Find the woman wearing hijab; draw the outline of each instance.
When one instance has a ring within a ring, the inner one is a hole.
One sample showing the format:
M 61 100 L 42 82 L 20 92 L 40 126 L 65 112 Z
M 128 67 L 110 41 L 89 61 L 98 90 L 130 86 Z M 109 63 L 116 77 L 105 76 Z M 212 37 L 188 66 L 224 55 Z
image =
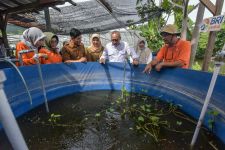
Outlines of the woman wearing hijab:
M 86 53 L 87 61 L 92 62 L 100 61 L 99 60 L 103 52 L 104 48 L 101 44 L 100 37 L 100 35 L 98 34 L 94 34 L 91 36 L 90 43 L 91 41 L 91 46 L 87 47 L 85 51 L 86 51 Z
M 59 48 L 57 46 L 59 42 L 59 40 L 58 36 L 50 32 L 45 32 L 46 37 L 45 40 L 45 45 L 47 49 L 41 48 L 43 49 L 40 49 L 41 54 L 42 52 L 47 54 L 48 55 L 48 59 L 44 60 L 44 64 L 60 63 L 62 62 L 62 57 L 59 53 Z
M 152 61 L 152 52 L 149 48 L 145 46 L 146 44 L 145 40 L 143 39 L 141 39 L 138 41 L 137 48 L 136 52 L 139 57 L 139 64 L 147 64 Z
M 16 58 L 18 58 L 18 55 L 21 50 L 32 50 L 37 49 L 39 51 L 42 47 L 44 44 L 44 38 L 46 37 L 40 29 L 35 27 L 30 27 L 32 28 L 26 29 L 23 33 L 23 38 L 21 42 L 17 43 L 16 48 Z M 39 52 L 36 56 L 33 51 L 31 52 L 30 52 L 22 54 L 22 57 L 23 65 L 31 65 L 36 64 L 36 58 L 38 57 L 41 64 L 43 64 L 44 59 L 47 58 L 47 54 Z

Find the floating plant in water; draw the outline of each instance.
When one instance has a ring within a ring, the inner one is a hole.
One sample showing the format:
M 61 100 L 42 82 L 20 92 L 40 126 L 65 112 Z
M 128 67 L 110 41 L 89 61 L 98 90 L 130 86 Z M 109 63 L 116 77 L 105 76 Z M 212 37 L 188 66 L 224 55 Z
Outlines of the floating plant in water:
M 207 113 L 211 116 L 210 117 L 208 120 L 209 129 L 213 132 L 214 132 L 215 121 L 217 116 L 219 115 L 219 112 L 215 110 L 211 110 Z
M 181 143 L 187 147 L 190 143 L 185 143 L 187 138 L 192 136 L 193 131 L 190 127 L 195 126 L 197 122 L 180 111 L 181 105 L 175 105 L 171 102 L 165 103 L 158 99 L 154 99 L 144 94 L 149 91 L 141 89 L 142 94 L 129 93 L 124 87 L 121 90 L 122 94 L 117 93 L 113 95 L 112 92 L 104 93 L 104 91 L 94 93 L 96 97 L 100 94 L 103 93 L 101 98 L 90 99 L 93 97 L 93 93 L 86 95 L 85 93 L 82 98 L 72 97 L 70 101 L 62 99 L 61 103 L 54 101 L 55 105 L 51 105 L 52 114 L 46 116 L 45 112 L 41 117 L 37 112 L 29 118 L 29 126 L 33 124 L 35 128 L 40 126 L 41 130 L 48 129 L 48 131 L 44 132 L 48 138 L 48 132 L 52 134 L 54 138 L 59 137 L 59 145 L 61 145 L 60 141 L 64 139 L 66 144 L 68 140 L 72 143 L 83 144 L 93 138 L 93 142 L 98 142 L 99 137 L 99 143 L 108 143 L 105 145 L 117 145 L 117 149 L 129 149 L 134 146 L 141 145 L 149 146 L 160 147 L 168 148 L 165 144 L 176 146 L 176 143 Z M 211 116 L 209 121 L 212 125 L 212 130 L 215 123 L 215 118 L 219 113 L 215 111 L 209 112 Z M 211 147 L 217 147 L 215 140 L 209 140 L 208 142 Z M 49 138 L 45 144 L 52 140 L 54 145 L 55 139 Z M 36 143 L 33 136 L 28 137 Z M 120 146 L 122 142 L 126 143 L 126 146 Z M 99 147 L 95 149 L 105 149 Z M 205 136 L 209 137 L 208 132 Z M 47 139 L 43 136 L 44 141 Z M 117 141 L 114 137 L 119 138 Z M 35 134 L 40 136 L 38 132 Z M 180 136 L 182 138 L 175 139 Z M 139 144 L 135 145 L 135 141 Z M 133 137 L 136 139 L 132 141 Z

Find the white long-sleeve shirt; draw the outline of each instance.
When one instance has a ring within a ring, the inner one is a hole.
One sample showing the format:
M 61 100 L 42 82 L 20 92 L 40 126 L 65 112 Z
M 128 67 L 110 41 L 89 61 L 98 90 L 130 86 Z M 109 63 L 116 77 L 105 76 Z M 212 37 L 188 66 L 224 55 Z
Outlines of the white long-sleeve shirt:
M 138 59 L 138 55 L 136 53 L 134 49 L 130 48 L 127 42 L 121 41 L 120 42 L 117 46 L 116 44 L 116 46 L 111 43 L 108 43 L 106 46 L 104 51 L 103 52 L 102 57 L 101 55 L 100 59 L 103 58 L 109 61 L 110 62 L 125 62 L 129 55 L 133 59 Z

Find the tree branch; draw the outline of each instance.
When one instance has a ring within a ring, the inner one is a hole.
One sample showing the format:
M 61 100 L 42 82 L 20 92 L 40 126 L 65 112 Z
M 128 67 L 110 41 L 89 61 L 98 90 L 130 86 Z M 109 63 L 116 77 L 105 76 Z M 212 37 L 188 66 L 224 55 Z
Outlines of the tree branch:
M 175 3 L 171 0 L 168 0 L 168 2 L 169 2 L 176 7 L 182 9 L 182 11 L 184 7 L 180 5 Z

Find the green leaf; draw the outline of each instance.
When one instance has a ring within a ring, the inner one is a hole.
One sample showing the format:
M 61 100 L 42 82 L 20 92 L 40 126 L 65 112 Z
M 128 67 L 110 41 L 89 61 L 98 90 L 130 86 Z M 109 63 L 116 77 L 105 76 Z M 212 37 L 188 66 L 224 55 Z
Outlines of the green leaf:
M 96 117 L 100 117 L 101 116 L 100 113 L 96 113 L 95 116 Z
M 139 130 L 141 129 L 141 127 L 137 126 L 136 125 L 136 129 Z
M 152 121 L 153 122 L 158 122 L 159 121 L 159 117 L 155 116 L 151 116 L 150 118 Z
M 141 116 L 139 116 L 138 119 L 138 121 L 144 122 L 144 118 Z
M 143 111 L 145 111 L 145 106 L 143 105 L 141 106 L 140 106 Z
M 218 116 L 219 114 L 219 112 L 215 110 L 214 109 L 213 114 L 214 116 Z
M 58 114 L 59 115 L 54 115 L 55 118 L 58 118 L 62 116 Z
M 134 104 L 133 103 L 132 107 L 136 107 L 138 105 Z
M 110 112 L 114 112 L 115 110 L 112 108 L 109 109 Z
M 150 109 L 146 109 L 146 112 L 151 112 Z
M 176 124 L 180 126 L 181 124 L 182 126 L 182 121 L 177 121 Z
M 148 108 L 150 108 L 152 106 L 149 104 L 144 105 Z

